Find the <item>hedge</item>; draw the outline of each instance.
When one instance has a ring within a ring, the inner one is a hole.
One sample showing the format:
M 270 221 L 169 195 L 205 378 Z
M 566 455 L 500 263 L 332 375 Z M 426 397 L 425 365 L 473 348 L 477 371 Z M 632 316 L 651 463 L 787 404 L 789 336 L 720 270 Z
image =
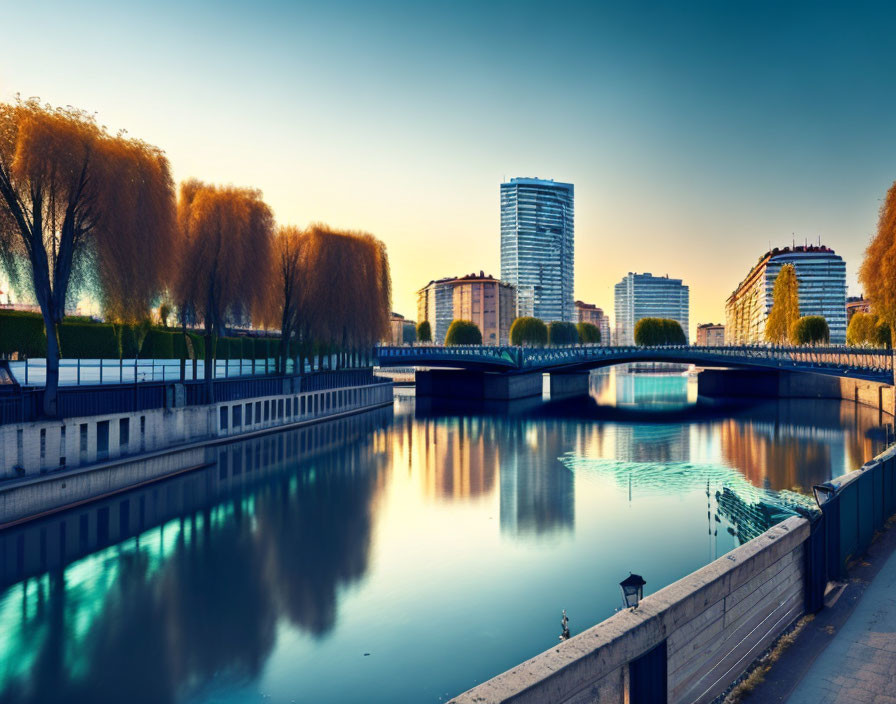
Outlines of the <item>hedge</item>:
M 674 319 L 656 318 L 641 318 L 635 325 L 634 333 L 635 345 L 642 346 L 686 345 L 686 337 L 680 323 Z
M 63 321 L 59 327 L 60 357 L 65 358 L 96 359 L 119 359 L 119 344 L 114 325 L 106 324 Z
M 174 358 L 174 341 L 175 333 L 169 332 L 162 329 L 153 328 L 148 331 L 140 352 L 140 357 L 144 359 L 170 359 Z
M 458 345 L 482 345 L 482 335 L 480 330 L 476 324 L 471 321 L 458 319 L 451 322 L 446 335 L 445 345 L 449 346 Z
M 575 344 L 579 342 L 579 333 L 574 324 L 569 322 L 555 321 L 548 324 L 548 343 L 553 346 L 570 345 Z
M 43 320 L 41 314 L 19 311 L 0 311 L 0 356 L 11 356 L 17 354 L 20 358 L 39 357 L 46 357 L 46 339 Z
M 804 345 L 827 344 L 830 338 L 829 327 L 824 317 L 820 316 L 805 316 L 799 318 L 793 326 L 791 333 L 791 337 L 795 345 Z
M 510 332 L 511 344 L 516 346 L 525 345 L 543 346 L 547 343 L 548 337 L 547 326 L 540 319 L 532 317 L 520 317 L 515 320 L 511 326 Z
M 594 324 L 585 322 L 581 322 L 576 325 L 580 343 L 585 344 L 596 344 L 601 342 L 601 334 L 599 328 Z

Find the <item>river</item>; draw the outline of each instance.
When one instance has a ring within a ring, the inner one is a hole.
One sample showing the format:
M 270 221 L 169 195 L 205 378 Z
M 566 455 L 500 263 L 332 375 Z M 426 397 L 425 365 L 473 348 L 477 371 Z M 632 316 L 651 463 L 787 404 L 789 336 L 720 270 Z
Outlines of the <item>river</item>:
M 393 407 L 214 449 L 208 468 L 0 533 L 0 702 L 148 702 L 157 703 L 440 702 L 552 646 L 559 640 L 561 609 L 567 610 L 573 635 L 611 615 L 622 604 L 618 582 L 634 571 L 644 576 L 649 594 L 719 557 L 797 510 L 811 510 L 811 485 L 856 468 L 882 450 L 893 432 L 872 409 L 831 401 L 733 401 L 726 403 L 698 401 L 693 376 L 611 373 L 592 375 L 592 398 L 563 401 L 541 400 L 463 408 L 426 401 L 400 389 Z

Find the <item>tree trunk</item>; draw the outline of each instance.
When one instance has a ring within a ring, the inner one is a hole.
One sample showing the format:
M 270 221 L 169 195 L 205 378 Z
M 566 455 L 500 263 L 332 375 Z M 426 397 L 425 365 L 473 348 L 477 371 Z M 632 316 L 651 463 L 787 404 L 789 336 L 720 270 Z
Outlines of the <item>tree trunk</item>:
M 206 403 L 212 403 L 214 371 L 213 336 L 211 330 L 206 328 L 205 340 L 204 369 L 204 374 L 206 393 Z
M 57 324 L 49 317 L 45 315 L 44 319 L 47 335 L 46 377 L 43 406 L 43 412 L 47 417 L 54 418 L 58 416 L 58 403 L 59 369 L 60 350 L 58 342 L 58 333 Z

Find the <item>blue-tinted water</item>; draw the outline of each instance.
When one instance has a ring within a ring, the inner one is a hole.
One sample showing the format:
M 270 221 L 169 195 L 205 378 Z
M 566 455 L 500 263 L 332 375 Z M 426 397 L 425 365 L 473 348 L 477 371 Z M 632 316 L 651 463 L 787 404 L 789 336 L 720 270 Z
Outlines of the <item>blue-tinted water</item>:
M 695 402 L 693 382 L 684 376 L 593 376 L 593 395 L 601 401 L 533 402 L 463 411 L 403 395 L 388 409 L 218 448 L 210 468 L 0 534 L 0 700 L 7 702 L 439 702 L 557 643 L 561 608 L 567 610 L 573 635 L 612 614 L 620 602 L 618 583 L 632 570 L 646 576 L 648 594 L 715 559 L 807 501 L 798 495 L 818 482 L 858 466 L 882 448 L 888 435 L 872 410 L 835 402 L 767 402 L 708 407 Z

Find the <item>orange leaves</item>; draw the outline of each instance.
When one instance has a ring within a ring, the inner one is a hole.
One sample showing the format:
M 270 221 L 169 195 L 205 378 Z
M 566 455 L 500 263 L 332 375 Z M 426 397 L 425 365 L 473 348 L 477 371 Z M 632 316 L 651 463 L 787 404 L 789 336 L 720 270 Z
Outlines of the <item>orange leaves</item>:
M 888 191 L 884 202 L 880 210 L 877 233 L 870 243 L 866 250 L 865 258 L 859 270 L 859 279 L 865 290 L 865 296 L 871 301 L 872 311 L 882 320 L 892 327 L 896 326 L 896 181 Z

